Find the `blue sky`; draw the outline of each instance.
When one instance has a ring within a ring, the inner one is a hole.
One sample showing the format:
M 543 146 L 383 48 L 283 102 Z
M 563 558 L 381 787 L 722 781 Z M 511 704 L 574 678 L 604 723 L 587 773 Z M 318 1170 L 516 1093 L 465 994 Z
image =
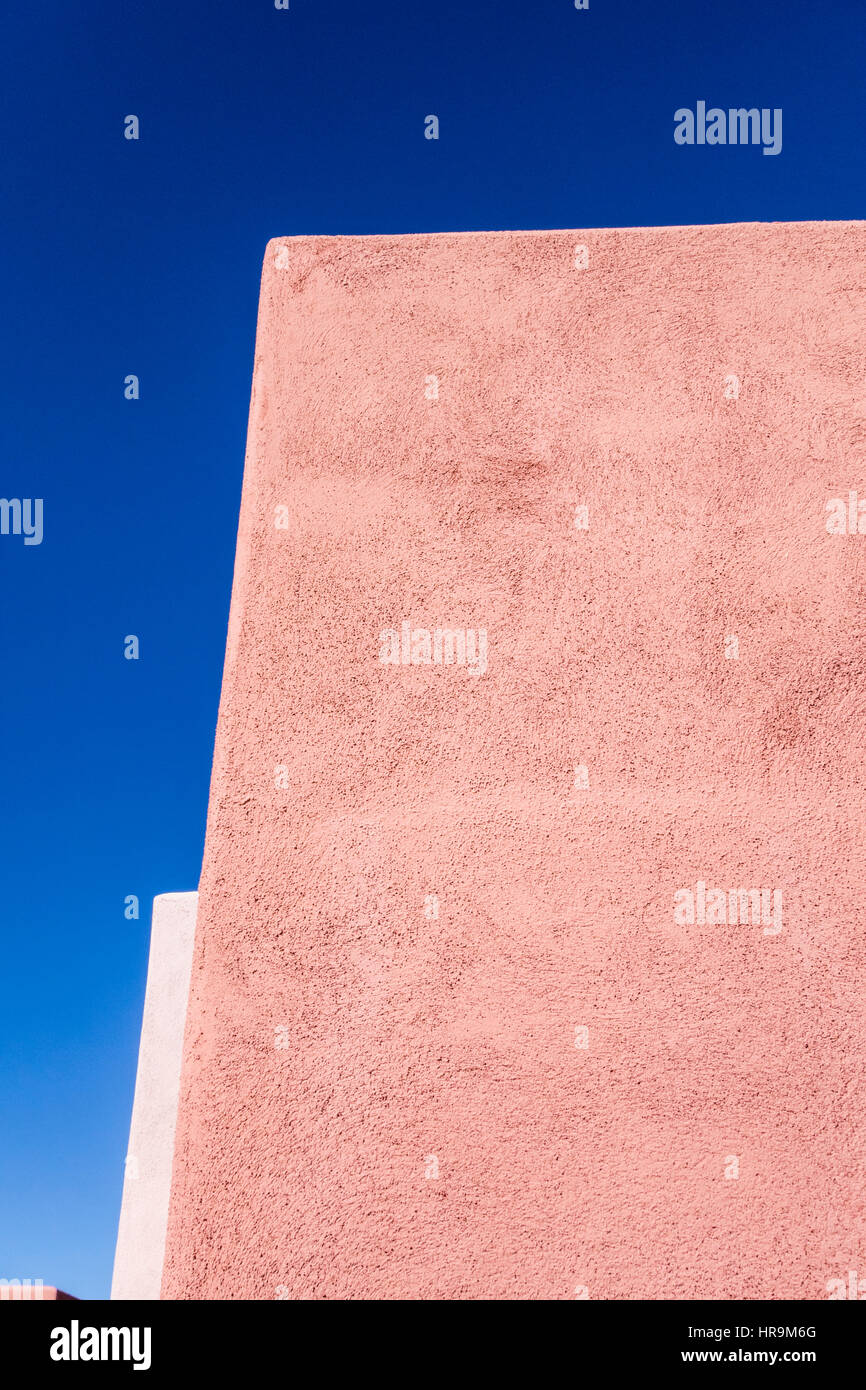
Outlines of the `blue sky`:
M 3 969 L 0 973 L 0 1123 L 5 1159 L 0 1195 L 0 1278 L 41 1278 L 88 1299 L 109 1293 L 146 972 L 150 902 L 155 894 L 198 885 L 242 473 L 261 259 L 268 238 L 295 234 L 618 226 L 864 217 L 863 64 L 866 12 L 863 0 L 733 0 L 715 7 L 689 0 L 592 0 L 584 13 L 570 0 L 294 0 L 286 13 L 267 0 L 91 0 L 87 3 L 7 6 L 0 30 L 2 146 L 2 497 L 44 499 L 44 542 L 0 535 L 0 686 Z M 783 153 L 766 158 L 758 148 L 676 146 L 673 111 L 697 104 L 783 108 Z M 123 660 L 123 638 L 140 636 L 140 661 Z M 141 140 L 123 139 L 125 115 L 140 116 Z M 141 920 L 124 919 L 125 895 L 140 896 Z M 141 399 L 124 400 L 126 374 L 140 376 Z M 440 116 L 440 140 L 424 140 L 426 115 Z

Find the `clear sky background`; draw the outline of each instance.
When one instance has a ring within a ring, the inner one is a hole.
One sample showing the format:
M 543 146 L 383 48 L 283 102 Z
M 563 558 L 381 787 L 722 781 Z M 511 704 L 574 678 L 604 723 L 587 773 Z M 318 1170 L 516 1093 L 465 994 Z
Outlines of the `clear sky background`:
M 0 973 L 0 1278 L 40 1278 L 87 1299 L 108 1296 L 135 1074 L 153 895 L 198 886 L 231 583 L 262 255 L 268 238 L 293 234 L 568 228 L 864 217 L 866 4 L 863 0 L 592 0 L 584 13 L 567 0 L 293 0 L 285 12 L 268 0 L 48 0 L 6 6 L 0 26 L 2 361 L 0 496 L 44 499 L 44 543 L 0 535 L 2 969 Z M 683 148 L 673 142 L 675 109 L 707 105 L 783 108 L 783 151 L 774 158 L 753 147 Z M 141 377 L 141 400 L 124 400 L 126 374 Z M 125 115 L 140 116 L 141 140 L 124 140 Z M 123 638 L 140 636 L 140 661 L 124 660 Z M 125 895 L 141 898 L 140 920 L 124 919 Z M 427 114 L 440 117 L 439 142 L 423 138 Z

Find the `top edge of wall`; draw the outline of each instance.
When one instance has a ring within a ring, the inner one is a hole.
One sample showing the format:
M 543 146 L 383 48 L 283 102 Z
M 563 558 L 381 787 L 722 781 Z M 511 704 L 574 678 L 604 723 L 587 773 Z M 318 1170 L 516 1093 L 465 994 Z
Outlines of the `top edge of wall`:
M 457 238 L 476 238 L 529 236 L 540 237 L 570 235 L 577 233 L 617 233 L 626 232 L 650 234 L 669 231 L 673 232 L 701 230 L 731 230 L 741 228 L 861 228 L 866 227 L 866 219 L 802 219 L 789 221 L 763 220 L 685 224 L 659 224 L 636 226 L 583 227 L 535 229 L 531 228 L 502 229 L 442 230 L 430 232 L 322 233 L 305 233 L 277 236 L 269 239 L 266 248 L 287 243 L 314 241 L 366 241 L 398 239 L 407 240 L 435 240 Z

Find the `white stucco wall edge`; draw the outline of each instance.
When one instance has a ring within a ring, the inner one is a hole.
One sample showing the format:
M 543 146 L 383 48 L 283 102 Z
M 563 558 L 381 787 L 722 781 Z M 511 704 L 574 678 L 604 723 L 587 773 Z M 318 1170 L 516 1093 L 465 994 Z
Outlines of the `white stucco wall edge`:
M 198 893 L 165 893 L 154 898 L 147 980 L 135 1090 L 114 1266 L 111 1299 L 159 1299 L 162 1278 L 183 1045 L 195 931 Z

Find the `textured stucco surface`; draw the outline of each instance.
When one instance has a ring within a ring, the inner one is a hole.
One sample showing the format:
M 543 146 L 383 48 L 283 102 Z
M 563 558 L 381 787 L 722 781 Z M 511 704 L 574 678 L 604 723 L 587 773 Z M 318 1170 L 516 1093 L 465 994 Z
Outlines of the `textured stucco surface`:
M 184 1031 L 196 921 L 196 892 L 162 894 L 154 898 L 147 980 L 134 1099 L 111 1292 L 112 1299 L 159 1299 L 163 1265 Z
M 827 533 L 825 502 L 866 488 L 866 226 L 818 223 L 631 230 L 276 240 L 265 255 L 236 569 L 200 897 L 163 1284 L 165 1298 L 827 1298 L 827 1281 L 866 1266 L 863 793 L 866 536 Z M 697 884 L 781 891 L 783 927 L 675 923 L 674 894 Z M 410 627 L 487 630 L 487 668 L 380 663 L 380 633 Z

